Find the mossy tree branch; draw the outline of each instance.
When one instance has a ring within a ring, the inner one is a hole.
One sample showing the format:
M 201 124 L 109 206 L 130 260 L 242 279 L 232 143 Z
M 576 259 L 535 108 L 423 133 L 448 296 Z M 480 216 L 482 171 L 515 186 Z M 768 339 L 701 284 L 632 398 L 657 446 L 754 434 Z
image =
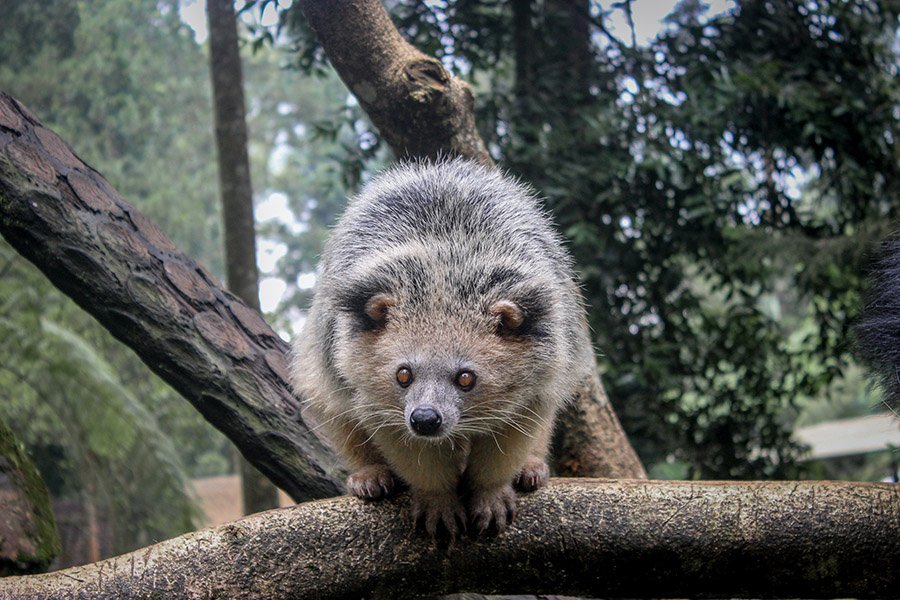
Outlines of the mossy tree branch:
M 41 572 L 47 569 L 52 561 L 60 552 L 60 541 L 46 485 L 13 433 L 4 422 L 0 420 L 0 508 L 0 577 L 16 574 Z

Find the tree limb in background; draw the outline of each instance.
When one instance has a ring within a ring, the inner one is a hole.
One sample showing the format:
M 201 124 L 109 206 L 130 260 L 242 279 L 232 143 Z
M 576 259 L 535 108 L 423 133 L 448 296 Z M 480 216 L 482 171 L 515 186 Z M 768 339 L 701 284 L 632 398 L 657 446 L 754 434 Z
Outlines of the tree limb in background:
M 91 314 L 118 339 L 133 349 L 148 366 L 191 402 L 207 419 L 231 439 L 246 458 L 297 501 L 341 494 L 343 477 L 333 453 L 319 441 L 301 417 L 299 402 L 287 385 L 287 347 L 254 310 L 223 289 L 207 271 L 177 250 L 164 234 L 141 213 L 125 202 L 101 175 L 83 163 L 57 135 L 42 126 L 20 103 L 0 92 L 0 233 L 16 250 L 34 263 L 55 285 Z
M 270 599 L 289 598 L 411 598 L 451 592 L 512 593 L 526 591 L 598 597 L 759 597 L 894 597 L 900 586 L 900 488 L 891 484 L 827 482 L 663 482 L 556 479 L 548 487 L 520 498 L 517 522 L 498 539 L 463 540 L 447 548 L 413 531 L 408 521 L 408 498 L 369 504 L 349 497 L 314 502 L 255 515 L 226 525 L 188 534 L 124 556 L 48 574 L 0 580 L 3 598 L 42 598 L 230 597 Z
M 470 87 L 463 81 L 450 75 L 439 61 L 420 52 L 401 37 L 379 0 L 305 0 L 300 3 L 301 9 L 315 32 L 334 68 L 398 157 L 436 157 L 440 155 L 457 154 L 488 164 L 493 163 L 475 126 L 473 96 Z
M 488 164 L 493 163 L 475 126 L 473 95 L 468 85 L 446 71 L 439 61 L 421 53 L 402 38 L 379 0 L 302 0 L 300 6 L 335 69 L 398 157 L 435 157 L 441 154 L 457 154 Z M 585 383 L 582 394 L 562 412 L 555 444 L 557 472 L 573 476 L 646 478 L 646 473 L 623 430 L 597 376 Z

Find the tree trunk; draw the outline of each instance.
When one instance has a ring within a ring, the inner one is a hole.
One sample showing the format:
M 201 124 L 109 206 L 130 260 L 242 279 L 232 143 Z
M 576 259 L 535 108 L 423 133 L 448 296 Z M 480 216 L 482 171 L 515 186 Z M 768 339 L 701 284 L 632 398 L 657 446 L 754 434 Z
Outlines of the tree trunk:
M 141 213 L 126 203 L 101 175 L 83 163 L 60 138 L 41 124 L 10 96 L 0 93 L 0 234 L 24 256 L 37 265 L 53 283 L 105 326 L 118 339 L 135 350 L 145 363 L 186 398 L 212 423 L 232 440 L 245 457 L 296 500 L 333 496 L 341 493 L 344 476 L 333 453 L 314 435 L 300 415 L 300 402 L 287 386 L 287 344 L 276 335 L 255 311 L 219 286 L 208 272 L 183 254 Z
M 817 598 L 832 597 L 879 598 L 896 597 L 900 581 L 900 487 L 890 484 L 819 482 L 659 482 L 565 479 L 519 499 L 519 516 L 508 531 L 496 539 L 462 540 L 446 548 L 415 532 L 408 521 L 409 499 L 369 503 L 344 497 L 261 513 L 220 527 L 192 533 L 122 556 L 53 573 L 0 581 L 2 598 L 256 598 L 409 598 L 462 591 L 482 593 L 553 593 L 598 597 Z
M 553 443 L 553 464 L 557 474 L 570 477 L 592 477 L 644 479 L 648 476 L 625 434 L 596 372 L 594 364 L 595 375 L 582 386 L 575 401 L 565 407 L 559 417 Z
M 255 229 L 249 159 L 242 72 L 238 41 L 237 23 L 232 0 L 209 0 L 206 5 L 209 33 L 210 72 L 212 81 L 218 168 L 224 227 L 226 278 L 228 289 L 234 293 L 249 307 L 260 311 L 256 254 Z M 244 514 L 248 514 L 278 507 L 278 489 L 244 458 L 239 455 L 238 463 L 241 482 Z

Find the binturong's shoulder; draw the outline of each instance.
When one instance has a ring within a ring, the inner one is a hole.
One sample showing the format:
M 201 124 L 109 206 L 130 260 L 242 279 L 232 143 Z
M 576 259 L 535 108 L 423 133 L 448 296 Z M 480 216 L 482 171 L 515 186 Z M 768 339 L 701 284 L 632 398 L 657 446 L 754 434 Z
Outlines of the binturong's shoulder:
M 879 372 L 883 386 L 886 404 L 894 411 L 900 411 L 900 237 L 895 237 L 883 244 L 873 275 L 873 285 L 860 322 L 856 329 L 859 353 L 867 363 Z

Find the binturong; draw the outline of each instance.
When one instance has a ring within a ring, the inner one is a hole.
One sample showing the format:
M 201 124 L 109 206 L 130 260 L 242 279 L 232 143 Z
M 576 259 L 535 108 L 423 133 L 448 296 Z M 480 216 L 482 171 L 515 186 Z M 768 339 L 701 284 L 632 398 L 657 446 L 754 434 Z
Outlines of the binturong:
M 568 254 L 534 191 L 501 172 L 463 159 L 404 164 L 379 175 L 351 200 L 325 247 L 315 294 L 306 324 L 294 344 L 293 385 L 307 404 L 306 410 L 349 465 L 348 491 L 363 499 L 377 500 L 407 485 L 411 490 L 413 519 L 433 536 L 457 536 L 469 527 L 477 533 L 501 533 L 515 516 L 516 490 L 526 492 L 539 488 L 548 480 L 547 452 L 557 410 L 575 396 L 577 386 L 588 374 L 592 350 L 582 299 Z

